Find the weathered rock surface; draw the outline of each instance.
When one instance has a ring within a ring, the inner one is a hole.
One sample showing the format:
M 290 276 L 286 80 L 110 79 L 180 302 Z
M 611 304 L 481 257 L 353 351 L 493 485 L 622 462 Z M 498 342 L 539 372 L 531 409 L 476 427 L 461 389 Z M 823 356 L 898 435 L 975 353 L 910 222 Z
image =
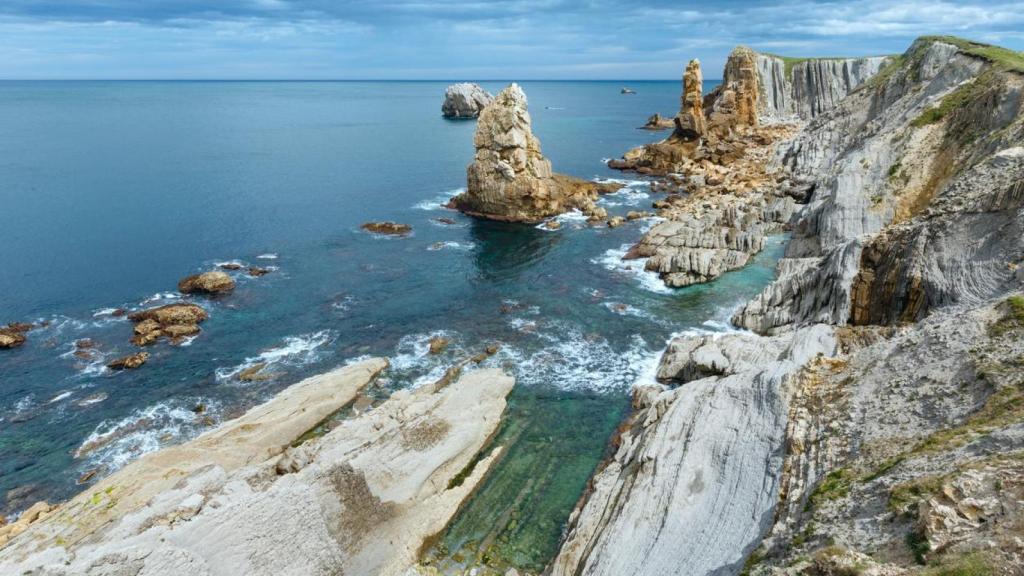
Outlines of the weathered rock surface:
M 164 337 L 168 338 L 173 343 L 177 343 L 183 338 L 200 333 L 199 324 L 208 318 L 207 312 L 201 307 L 195 304 L 187 303 L 176 303 L 149 309 L 129 314 L 128 319 L 135 323 L 133 331 L 132 343 L 139 346 L 149 345 Z
M 728 574 L 737 572 L 747 553 L 770 525 L 782 470 L 782 444 L 786 426 L 788 385 L 791 375 L 812 357 L 837 351 L 831 327 L 820 326 L 770 340 L 750 335 L 725 336 L 719 339 L 675 340 L 676 354 L 666 356 L 658 372 L 674 379 L 681 382 L 690 377 L 711 374 L 668 391 L 652 387 L 636 389 L 634 396 L 635 411 L 619 438 L 615 455 L 594 477 L 590 494 L 572 515 L 565 543 L 549 570 L 554 575 L 677 574 L 683 564 L 687 574 Z M 709 354 L 701 352 L 711 346 L 728 352 Z M 690 349 L 680 358 L 679 347 Z
M 467 191 L 452 199 L 450 206 L 470 215 L 491 219 L 516 222 L 539 222 L 549 217 L 575 209 L 589 215 L 597 208 L 594 203 L 600 192 L 611 192 L 622 186 L 615 184 L 600 184 L 553 173 L 550 161 L 542 155 L 539 141 L 532 133 L 526 95 L 517 84 L 510 84 L 480 115 L 474 140 L 476 151 L 474 162 L 467 168 Z
M 124 468 L 29 527 L 0 552 L 0 572 L 47 574 L 259 575 L 400 574 L 413 564 L 423 543 L 442 528 L 483 477 L 497 453 L 485 454 L 468 473 L 461 474 L 481 451 L 498 425 L 513 380 L 493 369 L 471 372 L 445 386 L 429 384 L 413 392 L 403 391 L 368 413 L 345 421 L 326 435 L 292 447 L 301 435 L 353 399 L 386 364 L 384 360 L 370 360 L 303 381 L 241 417 L 186 444 L 151 454 Z
M 450 85 L 446 88 L 444 100 L 442 106 L 442 116 L 449 118 L 476 118 L 485 107 L 495 98 L 476 83 L 457 83 Z

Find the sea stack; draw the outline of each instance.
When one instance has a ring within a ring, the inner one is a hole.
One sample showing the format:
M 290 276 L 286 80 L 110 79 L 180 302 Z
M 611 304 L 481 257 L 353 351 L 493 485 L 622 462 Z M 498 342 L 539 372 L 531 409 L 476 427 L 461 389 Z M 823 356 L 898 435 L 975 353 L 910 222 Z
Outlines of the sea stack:
M 701 67 L 698 59 L 692 59 L 687 66 L 683 78 L 683 88 L 680 111 L 675 120 L 675 129 L 674 136 L 686 140 L 693 140 L 703 137 L 706 131 L 706 124 L 703 110 L 702 95 L 702 89 L 703 83 Z
M 495 98 L 476 83 L 458 83 L 447 86 L 445 97 L 442 107 L 442 115 L 447 118 L 476 118 L 485 107 Z
M 619 185 L 604 185 L 553 173 L 551 163 L 541 152 L 540 142 L 532 133 L 530 116 L 527 110 L 527 96 L 519 86 L 514 83 L 505 88 L 480 114 L 474 141 L 476 152 L 474 162 L 467 168 L 467 191 L 452 199 L 450 206 L 470 215 L 490 219 L 514 222 L 538 222 L 546 218 L 574 209 L 600 219 L 604 210 L 594 205 L 599 192 L 614 191 Z

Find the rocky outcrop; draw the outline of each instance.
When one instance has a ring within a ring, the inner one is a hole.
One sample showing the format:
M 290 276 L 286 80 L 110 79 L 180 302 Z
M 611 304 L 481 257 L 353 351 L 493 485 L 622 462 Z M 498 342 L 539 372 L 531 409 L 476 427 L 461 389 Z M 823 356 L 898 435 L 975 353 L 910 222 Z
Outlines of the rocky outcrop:
M 729 131 L 738 126 L 757 126 L 759 122 L 759 103 L 760 87 L 756 64 L 758 55 L 752 50 L 741 46 L 733 50 L 728 57 L 723 74 L 723 81 L 708 97 L 711 105 L 709 109 L 710 124 L 720 132 Z
M 154 343 L 161 338 L 167 337 L 172 343 L 177 343 L 187 337 L 200 333 L 199 324 L 208 318 L 207 312 L 200 306 L 189 303 L 178 303 L 153 308 L 129 314 L 128 319 L 134 323 L 132 343 L 138 346 L 144 346 Z
M 26 339 L 25 334 L 33 328 L 32 324 L 18 323 L 11 323 L 6 326 L 0 328 L 0 349 L 8 349 L 20 346 L 25 343 Z
M 485 107 L 493 100 L 493 96 L 475 83 L 457 83 L 450 85 L 446 88 L 444 100 L 441 108 L 443 116 L 447 118 L 476 118 Z
M 178 282 L 178 291 L 184 294 L 205 294 L 210 295 L 226 293 L 232 291 L 235 287 L 235 282 L 229 275 L 222 271 L 211 271 L 189 276 Z
M 309 439 L 303 434 L 351 401 L 387 364 L 376 358 L 303 381 L 239 418 L 186 444 L 150 454 L 122 469 L 30 527 L 0 551 L 0 572 L 90 575 L 120 573 L 164 575 L 193 574 L 223 575 L 240 574 L 401 574 L 414 563 L 425 541 L 440 531 L 484 476 L 500 450 L 482 452 L 498 424 L 513 380 L 495 370 L 477 370 L 454 380 L 396 393 L 380 406 L 360 416 L 345 420 L 325 435 Z
M 831 328 L 821 326 L 770 340 L 749 335 L 674 340 L 675 351 L 664 358 L 658 373 L 685 384 L 671 391 L 654 387 L 638 388 L 634 394 L 634 412 L 618 439 L 616 453 L 594 477 L 589 495 L 572 515 L 565 542 L 549 570 L 552 575 L 675 574 L 683 564 L 687 574 L 728 574 L 737 572 L 747 553 L 770 525 L 782 470 L 781 445 L 786 426 L 788 383 L 792 374 L 811 358 L 837 351 Z
M 599 193 L 613 191 L 621 186 L 614 184 L 599 184 L 553 173 L 550 161 L 542 155 L 539 142 L 532 132 L 526 95 L 517 84 L 511 84 L 480 114 L 474 141 L 476 152 L 474 162 L 467 168 L 467 190 L 451 200 L 449 206 L 473 216 L 512 222 L 538 222 L 546 218 L 575 209 L 600 218 L 594 202 Z

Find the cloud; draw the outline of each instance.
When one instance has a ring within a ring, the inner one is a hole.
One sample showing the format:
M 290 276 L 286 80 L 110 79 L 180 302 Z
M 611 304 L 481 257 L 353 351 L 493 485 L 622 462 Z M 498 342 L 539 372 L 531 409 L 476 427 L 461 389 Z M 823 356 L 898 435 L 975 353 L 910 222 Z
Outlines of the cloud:
M 678 78 L 687 58 L 700 57 L 710 77 L 716 77 L 731 47 L 737 44 L 794 55 L 857 55 L 902 52 L 918 34 L 950 33 L 1001 43 L 1020 50 L 1024 43 L 1024 1 L 962 2 L 912 0 L 900 3 L 866 0 L 847 2 L 784 1 L 768 5 L 750 1 L 724 0 L 711 4 L 691 1 L 643 0 L 627 4 L 605 0 L 441 0 L 430 2 L 423 0 L 221 0 L 6 0 L 0 4 L 0 50 L 11 56 L 0 60 L 0 77 L 13 78 L 210 78 L 607 78 Z

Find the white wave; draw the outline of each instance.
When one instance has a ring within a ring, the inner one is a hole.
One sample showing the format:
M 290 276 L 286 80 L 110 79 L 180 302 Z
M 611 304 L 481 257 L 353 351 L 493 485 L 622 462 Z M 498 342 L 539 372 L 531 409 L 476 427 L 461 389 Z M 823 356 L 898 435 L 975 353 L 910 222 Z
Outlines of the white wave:
M 453 241 L 443 241 L 432 244 L 426 248 L 427 250 L 436 251 L 447 249 L 462 250 L 470 250 L 474 248 L 476 244 L 470 243 L 463 244 Z
M 646 258 L 622 260 L 632 246 L 629 244 L 624 244 L 616 249 L 609 249 L 601 257 L 590 260 L 592 263 L 600 265 L 613 272 L 629 276 L 635 279 L 643 289 L 660 294 L 669 294 L 674 293 L 673 289 L 666 286 L 657 273 L 645 270 Z
M 633 207 L 650 198 L 650 194 L 646 182 L 638 181 L 622 181 L 625 185 L 624 187 L 615 192 L 602 195 L 598 202 L 600 204 L 611 207 L 618 206 L 628 206 Z M 640 189 L 642 184 L 644 189 Z
M 110 317 L 118 319 L 124 319 L 124 316 L 118 317 L 113 315 L 121 309 L 115 308 L 103 308 L 96 310 L 92 314 L 94 318 L 106 317 Z
M 589 390 L 604 393 L 625 393 L 641 379 L 653 380 L 662 349 L 650 349 L 641 337 L 635 335 L 626 350 L 618 350 L 603 339 L 587 336 L 573 330 L 562 330 L 558 341 L 551 346 L 527 355 L 512 347 L 503 347 L 496 356 L 486 361 L 484 365 L 497 366 L 512 363 L 516 373 L 517 385 L 530 386 L 548 386 L 566 390 Z
M 271 260 L 274 260 L 278 258 L 278 254 L 276 253 L 266 253 L 256 256 L 257 259 Z
M 215 267 L 221 268 L 225 266 L 236 266 L 244 268 L 247 265 L 242 261 L 235 259 L 230 260 L 220 261 L 213 262 Z
M 341 312 L 345 312 L 349 311 L 356 302 L 355 298 L 350 295 L 345 295 L 345 296 L 332 303 L 331 306 L 333 309 Z
M 100 392 L 92 394 L 74 403 L 80 407 L 85 407 L 101 402 L 105 401 L 109 396 L 105 393 Z
M 447 191 L 443 194 L 430 199 L 420 201 L 413 206 L 414 209 L 429 211 L 433 211 L 441 209 L 454 197 L 466 191 L 465 187 Z
M 642 318 L 651 318 L 651 315 L 647 312 L 625 303 L 607 301 L 602 304 L 613 313 L 620 315 L 637 317 Z
M 271 373 L 274 366 L 301 366 L 317 361 L 320 356 L 320 348 L 336 339 L 335 333 L 330 330 L 323 330 L 314 333 L 297 336 L 286 337 L 282 345 L 264 351 L 256 356 L 247 358 L 244 362 L 231 368 L 219 368 L 215 370 L 216 378 L 221 381 L 230 380 L 243 371 L 259 364 L 264 364 L 266 372 Z
M 554 231 L 569 226 L 575 229 L 583 228 L 587 225 L 588 216 L 578 210 L 575 209 L 558 215 L 536 225 L 535 228 L 545 231 Z M 547 222 L 554 221 L 558 222 L 560 226 L 557 228 L 548 228 Z
M 46 403 L 50 404 L 55 403 L 65 399 L 73 395 L 74 391 L 62 391 L 52 398 Z
M 164 293 L 157 293 L 147 298 L 141 302 L 141 306 L 148 306 L 155 303 L 170 300 L 178 300 L 181 298 L 181 294 L 177 293 L 166 292 Z
M 186 406 L 183 401 L 171 401 L 135 410 L 130 415 L 119 420 L 103 420 L 74 452 L 75 458 L 85 458 L 90 468 L 102 468 L 108 473 L 120 468 L 137 458 L 162 447 L 197 435 L 203 428 L 204 417 L 217 412 L 218 404 L 212 401 L 202 401 L 206 408 L 202 416 Z M 201 403 L 196 401 L 191 406 Z
M 449 340 L 449 348 L 458 348 L 458 335 L 452 332 L 443 330 L 430 333 L 411 334 L 401 338 L 396 346 L 394 355 L 389 358 L 388 379 L 397 379 L 409 382 L 411 387 L 415 388 L 427 383 L 433 382 L 442 377 L 452 363 L 451 354 L 430 354 L 430 340 L 435 337 L 442 337 Z

